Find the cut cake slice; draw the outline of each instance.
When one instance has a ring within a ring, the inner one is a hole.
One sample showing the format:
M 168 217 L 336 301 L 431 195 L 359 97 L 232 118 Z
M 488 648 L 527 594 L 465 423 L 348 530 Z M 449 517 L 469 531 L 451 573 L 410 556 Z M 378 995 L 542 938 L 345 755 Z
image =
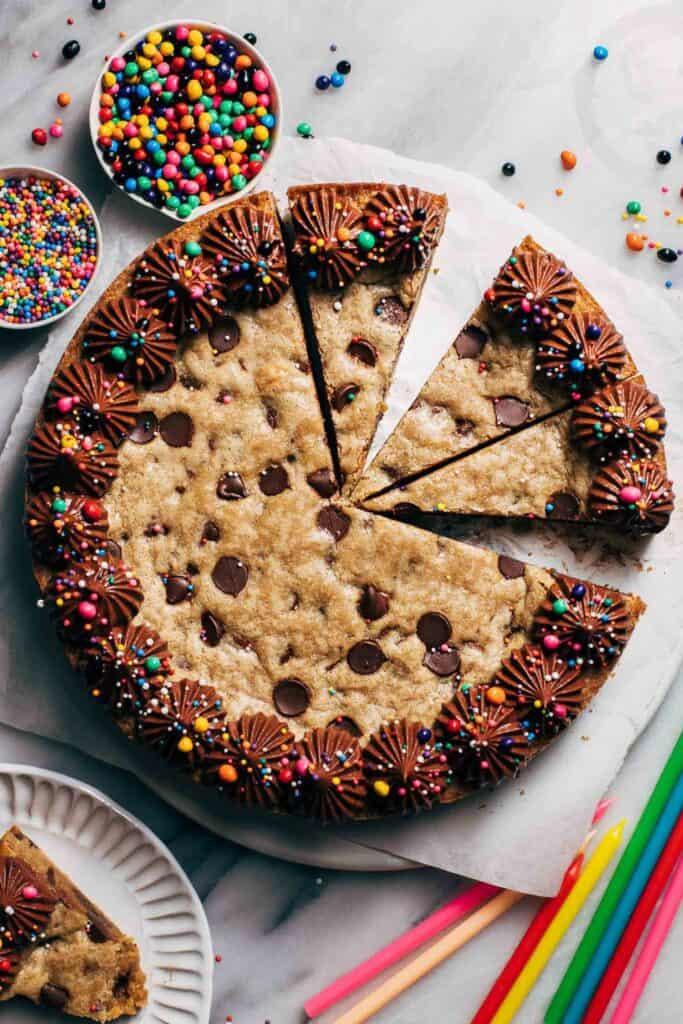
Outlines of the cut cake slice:
M 326 406 L 334 426 L 339 471 L 348 494 L 361 472 L 380 417 L 397 360 L 414 315 L 446 219 L 446 198 L 411 187 L 376 184 L 330 184 L 291 188 L 288 193 L 295 236 L 294 251 L 301 269 L 302 296 L 307 302 L 321 361 Z
M 474 449 L 491 440 L 501 438 L 553 412 L 560 411 L 595 388 L 630 376 L 637 371 L 619 333 L 590 293 L 562 262 L 528 236 L 515 248 L 480 303 L 358 483 L 352 499 L 364 502 L 367 498 Z
M 103 1022 L 134 1014 L 147 1003 L 145 976 L 141 968 L 138 948 L 133 940 L 120 931 L 15 824 L 0 838 L 0 919 L 3 925 L 0 940 L 0 1002 L 22 995 L 36 1003 L 73 1016 Z

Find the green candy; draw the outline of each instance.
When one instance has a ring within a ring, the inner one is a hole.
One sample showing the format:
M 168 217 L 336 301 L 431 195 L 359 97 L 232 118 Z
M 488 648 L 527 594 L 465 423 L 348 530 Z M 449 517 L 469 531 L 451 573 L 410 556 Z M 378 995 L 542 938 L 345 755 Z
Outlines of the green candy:
M 111 352 L 111 356 L 113 360 L 117 362 L 122 363 L 126 361 L 128 357 L 128 355 L 125 348 L 117 345 L 112 348 Z
M 375 236 L 371 232 L 363 230 L 359 234 L 357 240 L 359 247 L 366 251 L 370 251 L 375 246 L 376 242 Z
M 131 78 L 138 74 L 139 68 L 137 62 L 130 62 L 125 65 L 124 72 L 125 77 Z
M 187 154 L 181 159 L 181 164 L 184 169 L 188 169 L 192 168 L 195 164 L 195 159 L 191 154 Z
M 148 191 L 152 187 L 152 183 L 150 179 L 146 176 L 142 176 L 137 179 L 137 183 L 140 190 L 144 191 Z
M 561 599 L 556 599 L 553 603 L 552 609 L 555 614 L 560 615 L 564 614 L 567 610 L 567 604 L 565 600 Z
M 640 213 L 641 209 L 641 204 L 637 201 L 629 201 L 626 206 L 626 210 L 628 214 L 633 215 Z
M 166 206 L 171 209 L 175 210 L 179 207 L 180 201 L 178 197 L 174 195 L 168 195 L 167 193 Z
M 166 162 L 166 154 L 164 150 L 159 149 L 154 152 L 152 156 L 153 163 L 159 166 L 163 166 Z
M 188 217 L 192 211 L 192 207 L 187 203 L 179 203 L 176 211 L 179 217 L 184 218 Z
M 218 110 L 222 114 L 231 114 L 233 106 L 233 102 L 229 100 L 225 100 L 220 103 Z
M 235 116 L 243 114 L 245 112 L 245 108 L 243 104 L 238 101 L 233 101 L 232 106 L 232 112 Z
M 191 195 L 187 198 L 186 202 L 190 207 L 193 210 L 199 205 L 200 201 L 198 195 Z
M 56 498 L 52 504 L 52 510 L 59 513 L 66 511 L 67 506 L 67 502 L 62 498 Z
M 189 241 L 185 243 L 184 250 L 186 254 L 193 257 L 201 255 L 202 250 L 200 244 L 195 241 Z
M 148 85 L 156 81 L 159 77 L 158 71 L 154 68 L 148 68 L 143 72 L 142 77 L 143 82 Z
M 312 137 L 312 128 L 310 123 L 304 121 L 299 123 L 296 128 L 297 134 L 304 138 L 308 138 Z
M 252 126 L 248 126 L 244 131 L 242 134 L 243 138 L 248 140 L 251 139 L 254 130 Z
M 157 672 L 161 666 L 161 662 L 159 658 L 155 656 L 151 656 L 146 659 L 145 664 L 147 671 L 152 672 Z

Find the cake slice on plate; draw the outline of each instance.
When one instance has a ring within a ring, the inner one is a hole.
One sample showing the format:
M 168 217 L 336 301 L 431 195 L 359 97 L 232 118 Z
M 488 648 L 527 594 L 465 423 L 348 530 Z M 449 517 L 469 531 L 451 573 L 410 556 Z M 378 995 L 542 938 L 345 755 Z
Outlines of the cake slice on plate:
M 349 492 L 360 474 L 380 417 L 397 360 L 414 315 L 446 217 L 446 197 L 402 185 L 374 184 L 329 184 L 290 188 L 288 193 L 296 241 L 294 251 L 302 268 L 302 280 L 322 366 L 327 404 L 332 419 L 345 492 Z
M 32 840 L 14 825 L 0 838 L 0 1002 L 21 995 L 40 1005 L 77 1017 L 103 1022 L 134 1014 L 147 1003 L 147 994 L 137 946 L 87 898 Z
M 354 489 L 353 499 L 362 502 L 373 495 L 495 439 L 502 438 L 551 413 L 562 410 L 599 387 L 625 379 L 637 370 L 620 334 L 585 287 L 562 262 L 528 236 L 512 252 L 478 306 Z
M 429 512 L 515 516 L 604 523 L 622 532 L 653 533 L 666 528 L 673 508 L 673 488 L 668 476 L 662 440 L 666 427 L 665 413 L 656 395 L 649 391 L 640 377 L 603 388 L 572 409 L 552 416 L 522 432 L 500 440 L 396 489 L 367 500 L 368 509 L 406 513 L 409 509 Z

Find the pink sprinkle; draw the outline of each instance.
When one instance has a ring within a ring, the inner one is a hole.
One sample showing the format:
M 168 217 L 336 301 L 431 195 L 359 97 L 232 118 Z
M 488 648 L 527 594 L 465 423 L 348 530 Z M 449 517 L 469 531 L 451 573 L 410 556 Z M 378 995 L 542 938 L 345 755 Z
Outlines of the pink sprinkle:
M 69 413 L 72 410 L 74 402 L 72 397 L 63 397 L 58 400 L 57 405 L 58 411 L 63 414 Z
M 304 757 L 300 757 L 295 763 L 295 770 L 298 776 L 304 776 L 308 770 L 309 764 L 308 759 Z
M 543 638 L 543 645 L 546 650 L 553 651 L 558 649 L 560 645 L 559 639 L 556 635 L 552 634 L 546 634 Z
M 22 891 L 22 895 L 27 899 L 34 899 L 38 897 L 39 893 L 37 888 L 33 885 L 30 884 L 23 887 Z
M 38 50 L 34 50 L 31 55 L 33 59 L 37 59 L 40 55 Z
M 91 621 L 96 617 L 97 611 L 96 606 L 92 603 L 88 601 L 81 601 L 78 606 L 78 613 L 81 618 L 87 621 Z

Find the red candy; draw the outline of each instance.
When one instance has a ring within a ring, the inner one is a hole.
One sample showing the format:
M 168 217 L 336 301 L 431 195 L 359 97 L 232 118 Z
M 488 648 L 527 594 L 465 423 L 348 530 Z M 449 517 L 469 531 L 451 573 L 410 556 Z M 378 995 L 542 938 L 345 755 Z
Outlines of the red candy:
M 46 145 L 47 141 L 47 134 L 45 130 L 41 128 L 34 128 L 31 134 L 31 137 L 34 144 L 42 146 Z

